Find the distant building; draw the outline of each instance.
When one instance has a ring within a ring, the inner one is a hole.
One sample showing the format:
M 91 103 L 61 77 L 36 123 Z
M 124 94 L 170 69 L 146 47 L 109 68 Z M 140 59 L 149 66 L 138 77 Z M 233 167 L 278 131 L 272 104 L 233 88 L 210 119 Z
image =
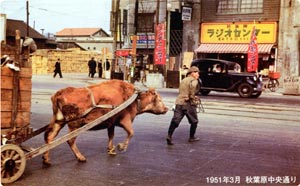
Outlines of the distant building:
M 28 36 L 34 40 L 36 44 L 38 49 L 52 49 L 56 48 L 56 43 L 52 40 L 50 40 L 45 37 L 34 29 L 29 26 L 28 25 L 28 29 L 29 33 L 27 35 L 27 25 L 24 21 L 18 20 L 6 19 L 6 44 L 11 45 L 15 45 L 15 42 L 16 30 L 18 30 L 21 32 L 21 36 L 23 39 Z
M 100 52 L 103 48 L 108 48 L 109 52 L 113 50 L 113 38 L 101 28 L 65 28 L 55 34 L 56 40 L 56 42 L 60 44 L 59 45 L 58 47 L 62 49 L 73 48 L 80 48 L 83 50 L 92 51 L 96 51 Z

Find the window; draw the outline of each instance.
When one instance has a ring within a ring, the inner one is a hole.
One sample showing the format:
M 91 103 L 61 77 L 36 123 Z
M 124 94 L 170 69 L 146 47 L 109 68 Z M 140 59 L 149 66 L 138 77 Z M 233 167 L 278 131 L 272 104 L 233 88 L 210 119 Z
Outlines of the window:
M 241 0 L 241 4 L 240 11 L 242 13 L 262 13 L 263 11 L 263 0 Z
M 153 13 L 139 13 L 138 16 L 138 24 L 137 24 L 138 26 L 137 31 L 143 33 L 154 32 L 154 18 L 155 14 Z
M 219 0 L 217 6 L 217 13 L 220 14 L 245 14 L 258 13 L 262 13 L 263 11 L 263 0 Z

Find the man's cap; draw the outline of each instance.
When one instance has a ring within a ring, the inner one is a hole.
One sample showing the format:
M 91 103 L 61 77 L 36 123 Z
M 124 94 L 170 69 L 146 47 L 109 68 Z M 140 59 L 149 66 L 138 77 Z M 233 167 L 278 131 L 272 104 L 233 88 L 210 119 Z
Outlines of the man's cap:
M 195 66 L 191 66 L 193 67 L 190 67 L 189 71 L 188 69 L 187 75 L 193 72 L 199 72 L 199 71 L 198 67 Z

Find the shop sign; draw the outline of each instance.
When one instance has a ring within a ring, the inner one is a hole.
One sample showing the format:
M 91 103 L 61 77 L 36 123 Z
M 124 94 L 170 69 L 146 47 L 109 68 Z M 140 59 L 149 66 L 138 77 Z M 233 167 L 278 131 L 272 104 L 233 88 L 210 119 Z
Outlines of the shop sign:
M 284 94 L 299 95 L 300 95 L 300 76 L 286 76 L 283 81 L 283 84 Z
M 276 22 L 252 23 L 254 22 L 243 22 L 233 23 L 201 23 L 201 43 L 249 43 L 251 36 L 253 26 L 255 25 L 256 31 L 257 43 L 275 43 L 276 41 L 277 26 Z
M 156 39 L 155 44 L 154 59 L 154 63 L 157 65 L 164 65 L 166 62 L 166 46 L 165 25 L 166 24 L 162 23 L 156 26 Z
M 258 48 L 256 40 L 257 40 L 256 35 L 256 29 L 254 25 L 251 33 L 251 37 L 248 49 L 247 70 L 249 72 L 256 72 L 258 67 Z
M 136 48 L 154 48 L 155 44 L 155 37 L 154 33 L 138 33 L 136 36 Z M 130 38 L 130 44 L 133 45 L 134 39 L 134 35 L 131 35 Z
M 182 7 L 182 20 L 185 21 L 191 21 L 192 13 L 192 8 L 190 7 Z
M 116 56 L 121 57 L 125 57 L 131 54 L 130 53 L 131 50 L 125 49 L 122 50 L 117 50 L 116 52 Z

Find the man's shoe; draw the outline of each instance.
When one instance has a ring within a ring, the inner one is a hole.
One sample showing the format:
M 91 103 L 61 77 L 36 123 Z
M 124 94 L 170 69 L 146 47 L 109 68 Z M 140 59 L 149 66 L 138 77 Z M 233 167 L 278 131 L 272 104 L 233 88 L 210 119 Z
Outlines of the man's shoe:
M 167 137 L 166 140 L 168 145 L 174 145 L 174 143 L 173 143 L 171 138 L 169 137 Z
M 196 137 L 192 137 L 194 138 L 191 138 L 187 141 L 191 142 L 195 142 L 200 140 L 200 138 Z

